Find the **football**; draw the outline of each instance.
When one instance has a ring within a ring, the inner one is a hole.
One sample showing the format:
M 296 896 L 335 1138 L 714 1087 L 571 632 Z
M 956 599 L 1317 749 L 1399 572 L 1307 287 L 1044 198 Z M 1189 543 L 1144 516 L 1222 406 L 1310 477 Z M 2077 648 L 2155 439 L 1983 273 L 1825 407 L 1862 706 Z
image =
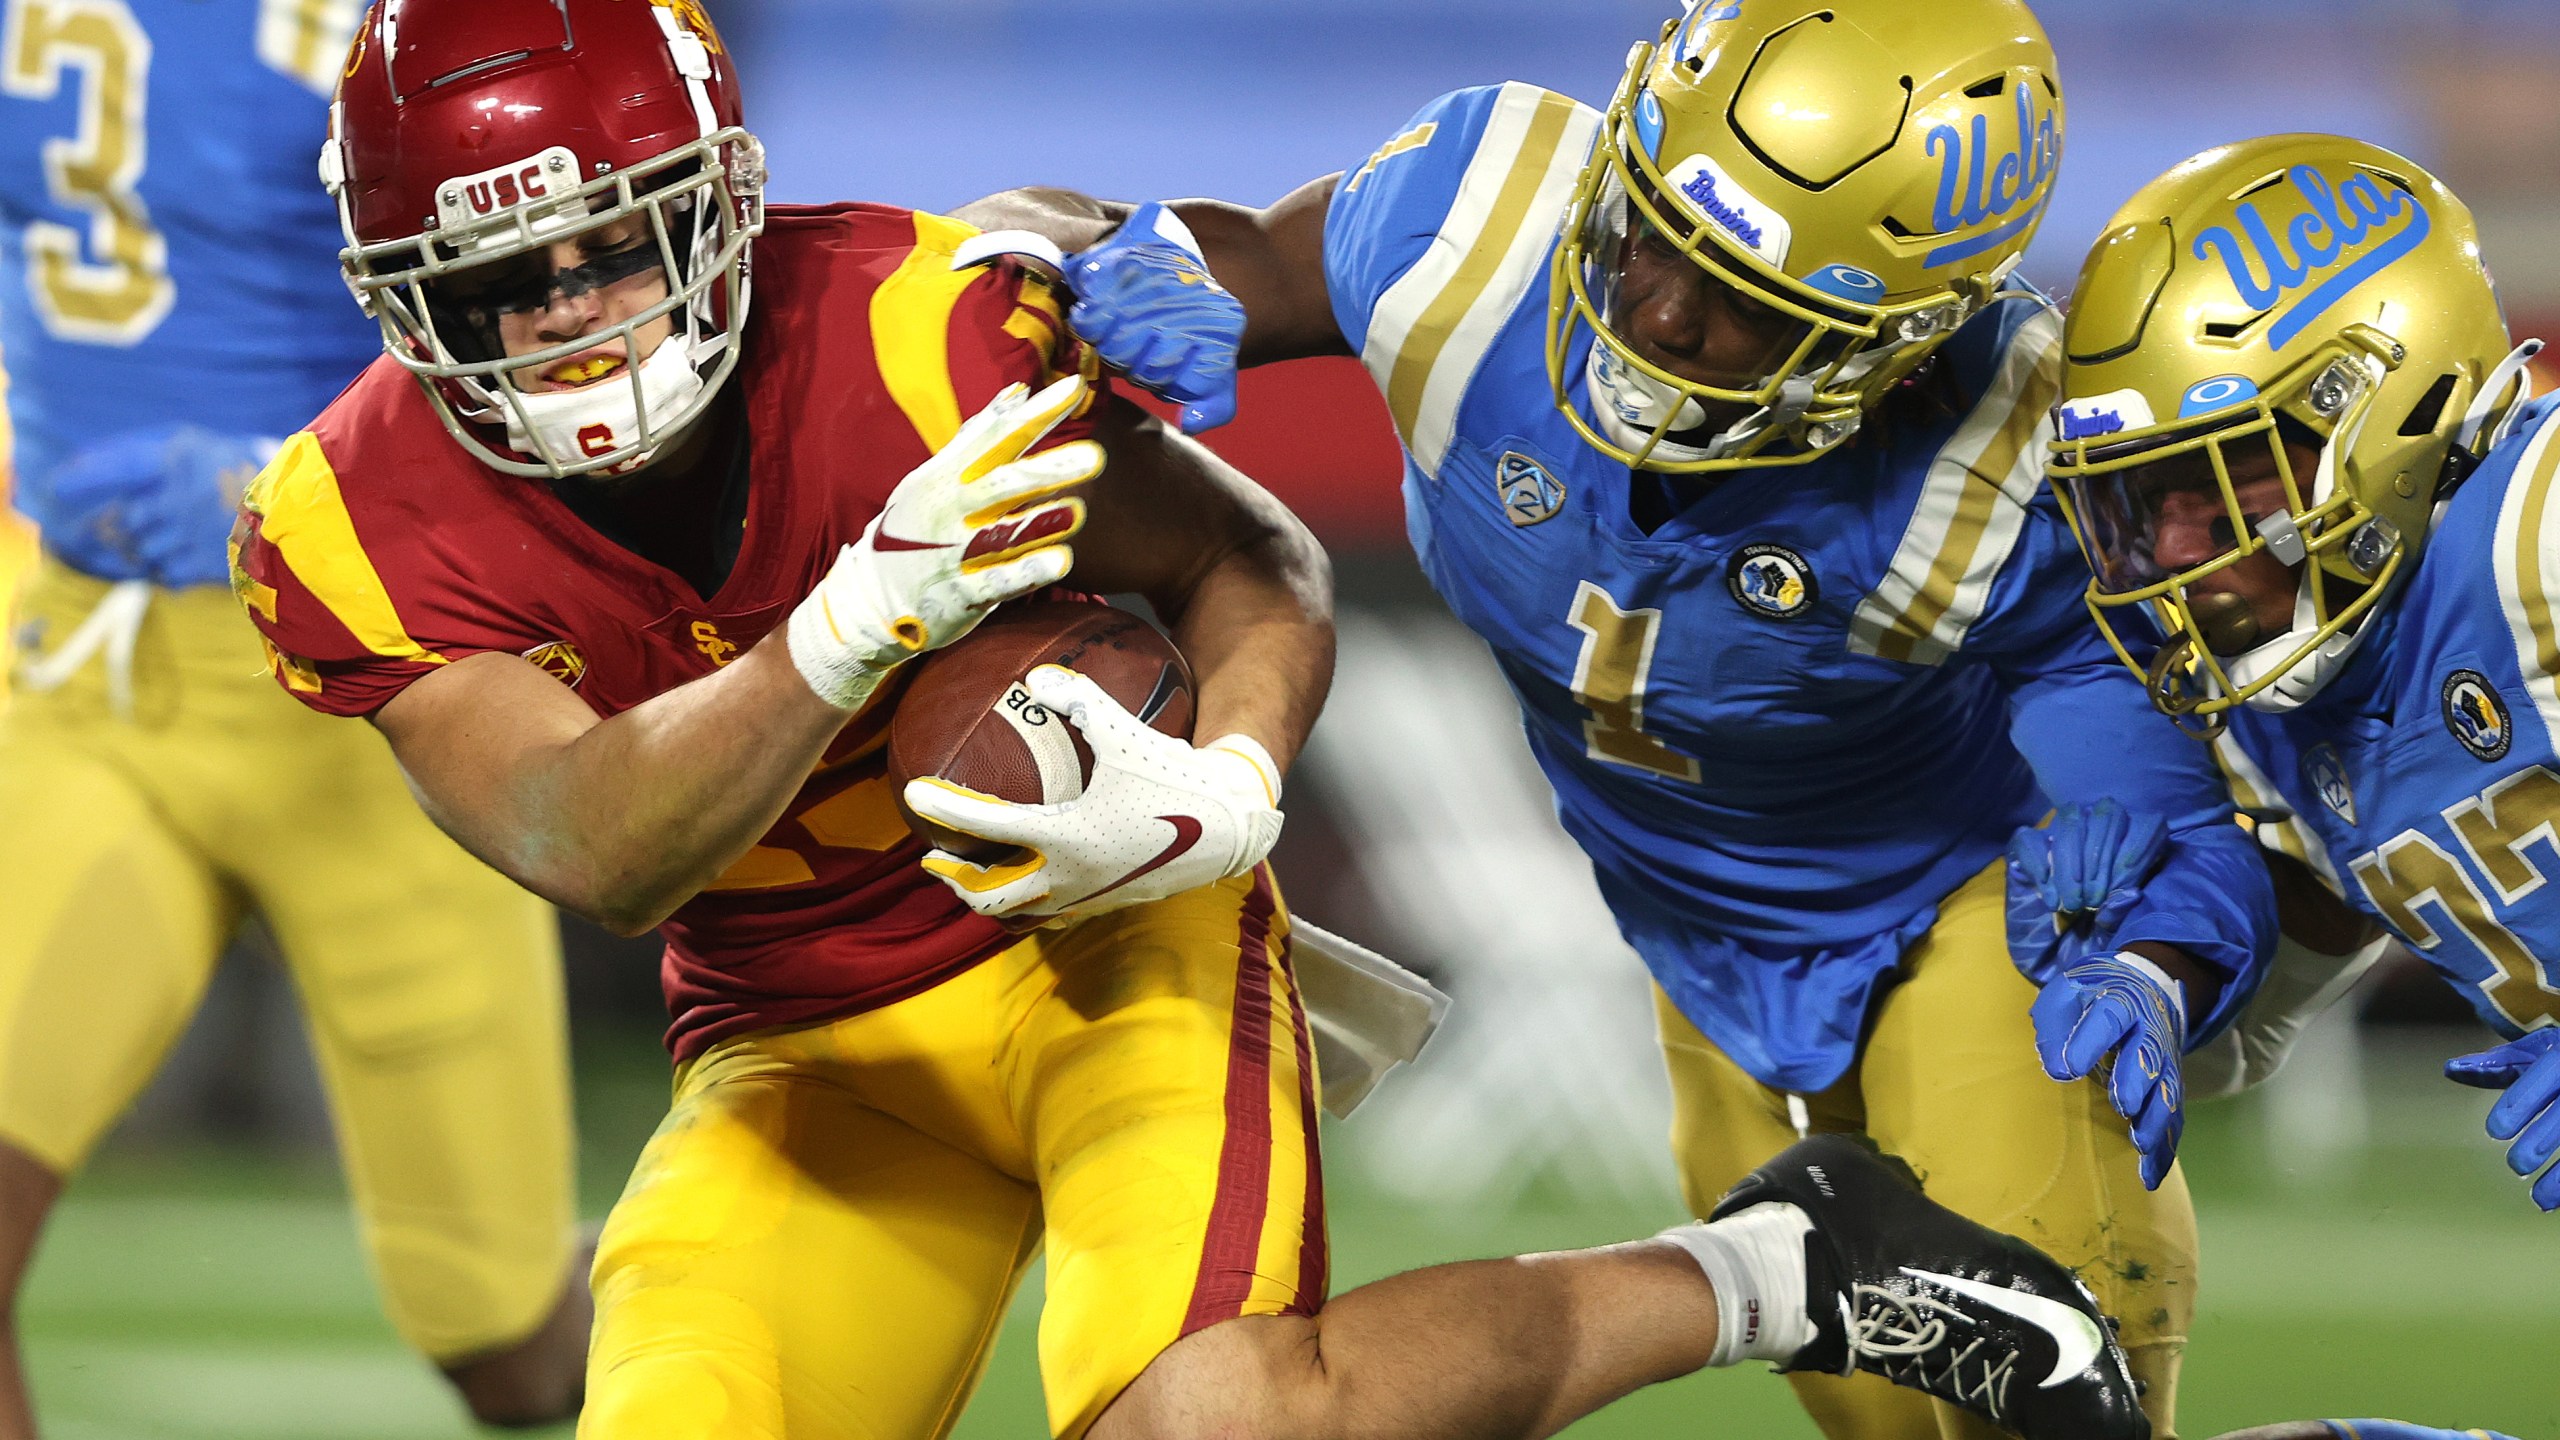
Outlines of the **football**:
M 902 698 L 890 726 L 887 768 L 908 827 L 931 843 L 979 864 L 996 863 L 1016 848 L 953 832 L 917 817 L 902 801 L 906 782 L 928 774 L 1000 799 L 1024 804 L 1059 803 L 1081 794 L 1092 769 L 1092 753 L 1074 727 L 1031 701 L 1022 680 L 1037 666 L 1056 663 L 1077 670 L 1156 730 L 1189 740 L 1195 715 L 1193 680 L 1187 664 L 1168 638 L 1138 615 L 1093 602 L 1032 600 L 1003 607 L 958 642 L 925 658 Z

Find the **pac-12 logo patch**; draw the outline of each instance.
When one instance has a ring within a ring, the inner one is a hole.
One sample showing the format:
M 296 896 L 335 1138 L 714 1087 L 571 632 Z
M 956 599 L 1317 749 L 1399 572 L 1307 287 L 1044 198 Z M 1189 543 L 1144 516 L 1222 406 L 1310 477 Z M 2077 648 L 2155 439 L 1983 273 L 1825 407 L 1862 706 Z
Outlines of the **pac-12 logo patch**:
M 1498 459 L 1495 480 L 1501 505 L 1507 517 L 1515 527 L 1531 526 L 1546 520 L 1559 511 L 1567 498 L 1564 486 L 1539 462 L 1516 451 L 1507 451 Z
M 1761 543 L 1747 546 L 1736 554 L 1728 570 L 1728 587 L 1735 600 L 1747 610 L 1782 621 L 1799 617 L 1809 610 L 1817 598 L 1817 586 L 1812 570 L 1801 554 L 1781 544 Z
M 2442 713 L 2448 729 L 2467 751 L 2485 761 L 2495 761 L 2507 755 L 2513 735 L 2511 715 L 2505 702 L 2481 673 L 2463 668 L 2449 673 L 2441 686 Z
M 2353 827 L 2357 822 L 2355 800 L 2343 761 L 2333 744 L 2321 743 L 2306 752 L 2301 763 L 2304 779 L 2324 803 L 2347 824 Z
M 569 641 L 557 640 L 523 651 L 522 656 L 543 671 L 573 689 L 580 685 L 587 668 L 587 662 L 579 648 Z

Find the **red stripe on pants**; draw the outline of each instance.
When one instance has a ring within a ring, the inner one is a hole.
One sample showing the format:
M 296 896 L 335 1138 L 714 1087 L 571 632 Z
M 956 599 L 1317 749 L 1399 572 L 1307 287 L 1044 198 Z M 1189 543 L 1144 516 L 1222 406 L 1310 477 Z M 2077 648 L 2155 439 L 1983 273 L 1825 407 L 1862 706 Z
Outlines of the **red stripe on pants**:
M 1183 1336 L 1240 1314 L 1251 1292 L 1268 1199 L 1268 1180 L 1272 1143 L 1269 1064 L 1271 1012 L 1267 948 L 1275 901 L 1267 867 L 1258 869 L 1239 921 L 1239 951 L 1225 1098 L 1226 1125 L 1215 1196 L 1206 1231 L 1198 1274 L 1182 1330 Z
M 1318 1132 L 1317 1079 L 1311 1048 L 1311 1036 L 1292 966 L 1290 970 L 1290 1014 L 1294 1023 L 1296 1060 L 1298 1065 L 1300 1116 L 1305 1138 L 1306 1162 L 1305 1197 L 1296 1297 L 1288 1313 L 1313 1314 L 1324 1304 L 1329 1286 L 1329 1249 Z

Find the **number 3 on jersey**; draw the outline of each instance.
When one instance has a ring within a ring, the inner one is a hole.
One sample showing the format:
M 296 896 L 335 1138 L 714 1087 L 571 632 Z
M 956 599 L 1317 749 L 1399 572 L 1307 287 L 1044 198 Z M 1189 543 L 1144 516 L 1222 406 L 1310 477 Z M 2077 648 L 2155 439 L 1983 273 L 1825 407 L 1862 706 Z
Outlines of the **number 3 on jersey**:
M 32 221 L 25 229 L 30 297 L 49 332 L 70 341 L 130 345 L 145 338 L 167 313 L 176 295 L 167 271 L 166 247 L 136 190 L 147 158 L 143 122 L 151 42 L 123 0 L 8 0 L 0 65 L 0 91 L 22 99 L 48 102 L 58 95 L 67 69 L 82 70 L 75 136 L 47 140 L 43 153 L 48 189 L 58 203 L 87 213 L 85 252 L 81 229 L 51 221 Z
M 1620 610 L 1606 591 L 1586 580 L 1580 583 L 1568 622 L 1584 636 L 1572 686 L 1574 700 L 1590 714 L 1583 727 L 1590 758 L 1692 783 L 1701 778 L 1698 760 L 1675 752 L 1643 730 L 1643 702 L 1662 612 L 1656 609 Z

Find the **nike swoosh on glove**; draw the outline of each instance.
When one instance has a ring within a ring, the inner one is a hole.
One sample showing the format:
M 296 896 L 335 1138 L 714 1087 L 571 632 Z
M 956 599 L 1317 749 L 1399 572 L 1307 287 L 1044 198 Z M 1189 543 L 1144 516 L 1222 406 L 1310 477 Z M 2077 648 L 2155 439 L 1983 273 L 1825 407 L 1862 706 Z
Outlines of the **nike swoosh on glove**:
M 1071 327 L 1103 360 L 1149 391 L 1182 407 L 1178 425 L 1194 435 L 1229 422 L 1235 415 L 1238 354 L 1247 319 L 1241 303 L 1209 274 L 1200 245 L 1184 223 L 1161 203 L 1148 202 L 1101 243 L 1065 258 L 1065 275 L 1076 300 L 1068 316 Z
M 1024 848 L 1024 858 L 981 866 L 936 849 L 921 861 L 979 915 L 1040 922 L 1101 912 L 1167 897 L 1246 872 L 1267 855 L 1282 828 L 1277 769 L 1261 745 L 1245 735 L 1229 735 L 1198 747 L 1150 728 L 1085 676 L 1060 666 L 1040 666 L 1024 682 L 1033 701 L 1077 727 L 1094 755 L 1092 777 L 1076 799 L 1049 805 L 1012 804 L 931 776 L 915 779 L 903 791 L 908 806 L 923 818 L 984 839 Z
M 2560 1210 L 2560 1167 L 2543 1170 L 2560 1150 L 2560 1064 L 2560 1029 L 2544 1028 L 2483 1052 L 2460 1057 L 2446 1063 L 2447 1078 L 2476 1088 L 2505 1090 L 2487 1116 L 2486 1130 L 2493 1139 L 2512 1142 L 2506 1156 L 2511 1170 L 2522 1178 L 2541 1173 L 2531 1187 L 2532 1199 L 2545 1212 Z
M 2010 844 L 2006 919 L 2011 956 L 2020 971 L 2039 982 L 2094 955 L 2112 953 L 2114 933 L 2141 898 L 2142 888 L 2166 853 L 2168 834 L 2164 820 L 2154 814 L 2129 812 L 2111 798 L 2060 806 L 2048 826 L 2017 831 Z
M 1008 385 L 928 460 L 904 477 L 858 541 L 842 547 L 831 569 L 788 619 L 787 642 L 796 668 L 820 698 L 849 711 L 866 702 L 884 676 L 904 660 L 961 639 L 996 605 L 1061 580 L 1073 566 L 1070 538 L 1085 521 L 1084 501 L 1060 493 L 1099 474 L 1105 455 L 1093 440 L 1074 441 L 1031 456 L 1025 453 L 1085 402 L 1086 384 L 1072 374 L 1032 395 L 1023 384 Z
M 2156 1190 L 2170 1170 L 2183 1129 L 2182 1058 L 2187 1024 L 2182 987 L 2151 961 L 2127 952 L 2076 964 L 2043 986 L 2030 1010 L 2039 1058 L 2051 1079 L 2068 1082 L 2088 1077 L 2112 1056 L 2106 1089 L 2112 1106 L 2129 1121 L 2145 1187 Z

